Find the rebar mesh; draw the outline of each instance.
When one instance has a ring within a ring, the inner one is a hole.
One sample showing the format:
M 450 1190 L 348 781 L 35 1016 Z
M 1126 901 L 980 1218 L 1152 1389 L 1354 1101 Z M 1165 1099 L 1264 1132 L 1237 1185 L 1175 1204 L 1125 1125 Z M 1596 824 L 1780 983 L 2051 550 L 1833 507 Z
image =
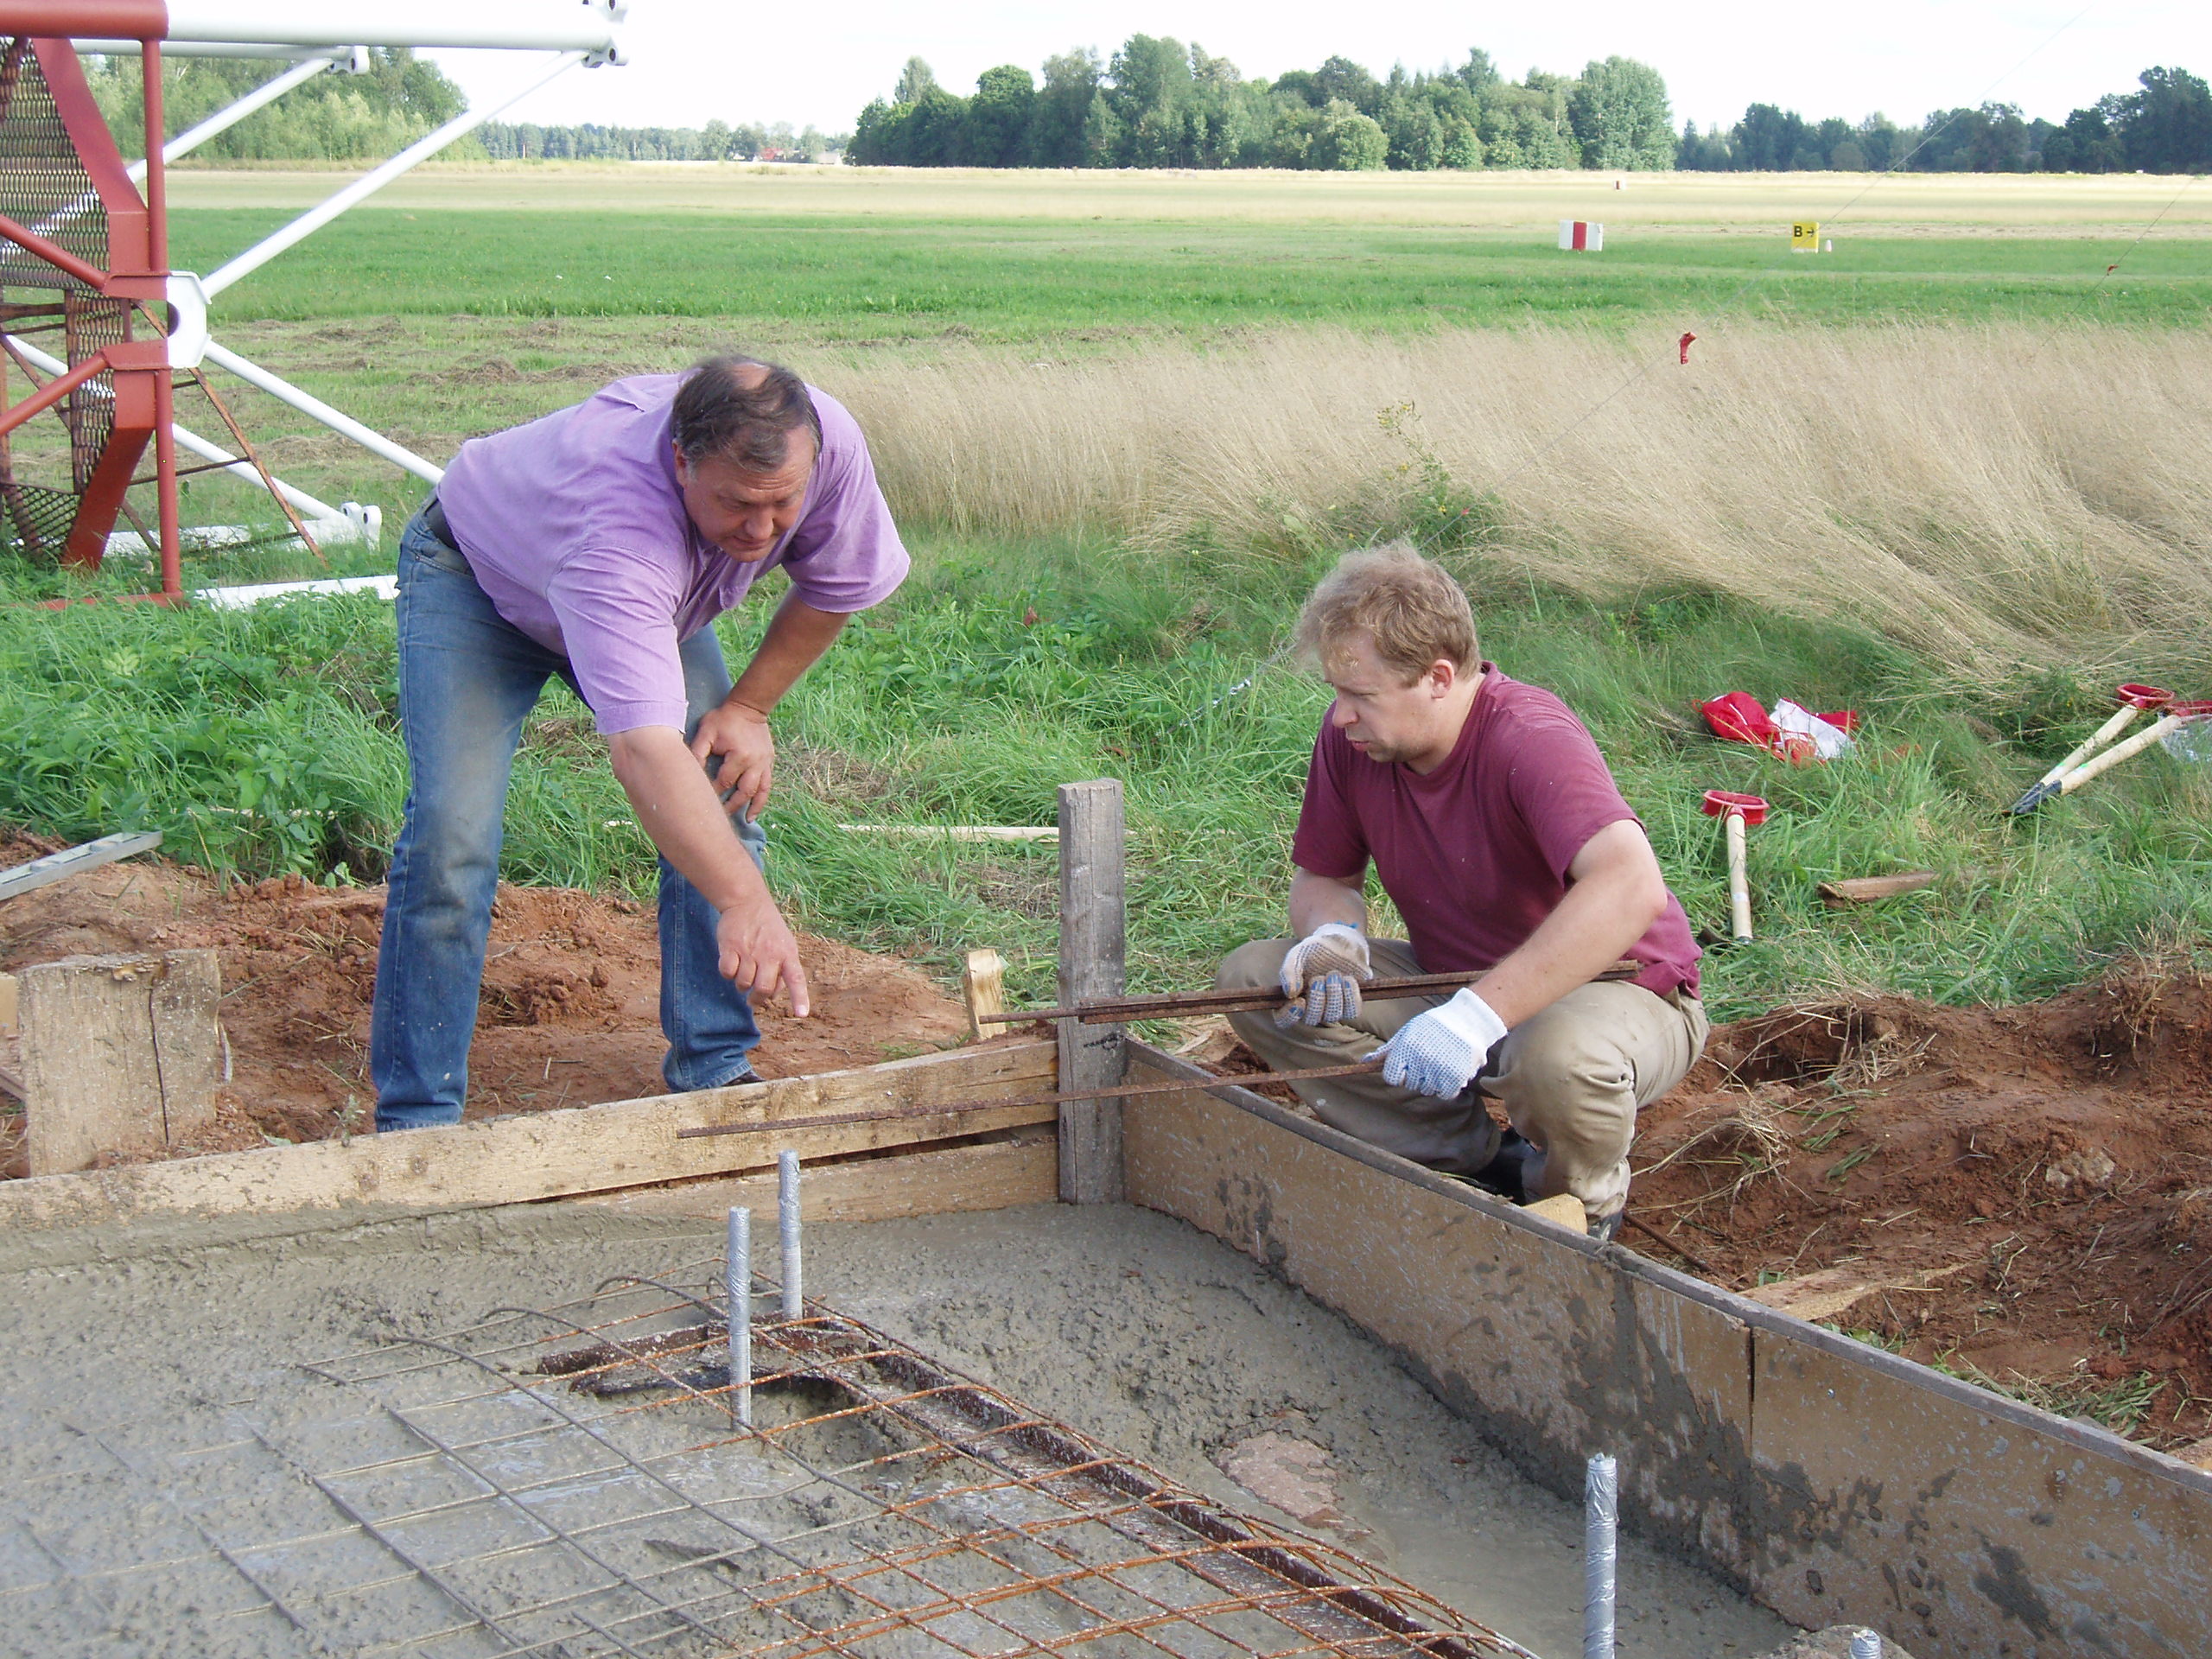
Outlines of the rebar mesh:
M 712 1261 L 658 1279 L 624 1278 L 564 1308 L 512 1311 L 442 1338 L 397 1339 L 308 1368 L 280 1414 L 235 1411 L 232 1439 L 154 1460 L 95 1438 L 54 1476 L 49 1503 L 81 1482 L 124 1483 L 132 1523 L 84 1539 L 22 1511 L 0 1536 L 0 1621 L 21 1597 L 190 1608 L 226 1649 L 324 1654 L 751 1656 L 754 1659 L 978 1659 L 1066 1654 L 1119 1659 L 1475 1658 L 1527 1652 L 1339 1548 L 1239 1515 L 817 1303 L 797 1320 L 755 1323 L 753 1427 L 737 1425 Z

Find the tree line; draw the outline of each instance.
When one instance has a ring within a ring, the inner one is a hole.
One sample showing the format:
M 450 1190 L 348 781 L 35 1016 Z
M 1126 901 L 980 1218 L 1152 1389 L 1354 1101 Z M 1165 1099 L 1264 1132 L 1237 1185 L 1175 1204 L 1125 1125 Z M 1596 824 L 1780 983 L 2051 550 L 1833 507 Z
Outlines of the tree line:
M 1105 61 L 1094 48 L 1078 48 L 1046 60 L 1040 81 L 1018 65 L 985 70 L 970 97 L 942 87 L 924 60 L 910 58 L 891 98 L 873 100 L 856 119 L 849 160 L 882 165 L 1074 168 L 1280 168 L 1324 170 L 1542 168 L 1669 168 L 1677 146 L 1664 81 L 1651 67 L 1619 56 L 1589 64 L 1579 78 L 1531 71 L 1520 81 L 1507 79 L 1479 49 L 1456 68 L 1408 73 L 1401 66 L 1382 79 L 1343 56 L 1271 79 L 1246 78 L 1228 60 L 1171 38 L 1135 35 Z
M 380 159 L 414 142 L 466 109 L 466 96 L 436 66 L 402 48 L 370 48 L 365 73 L 330 72 L 315 76 L 200 147 L 193 155 L 202 160 L 264 161 L 312 159 L 343 161 Z M 162 111 L 170 133 L 182 131 L 266 82 L 283 67 L 257 60 L 168 56 L 162 68 Z M 86 78 L 125 157 L 136 159 L 143 149 L 143 88 L 140 60 L 135 57 L 89 58 Z
M 2179 173 L 2212 170 L 2212 86 L 2184 69 L 2155 67 L 2144 71 L 2134 91 L 2111 94 L 2070 113 L 2063 123 L 2026 118 L 2017 105 L 1998 103 L 1932 112 L 1919 127 L 1899 127 L 1878 114 L 1855 125 L 1837 118 L 1813 123 L 1770 104 L 1753 104 L 1731 130 L 1699 134 L 1694 124 L 1687 126 L 1675 158 L 1678 168 L 1707 170 L 1885 170 L 1893 168 L 1929 172 Z
M 376 160 L 391 155 L 466 110 L 466 96 L 437 67 L 404 48 L 372 48 L 364 73 L 331 71 L 310 79 L 194 150 L 194 158 L 211 161 Z M 486 123 L 444 152 L 454 159 L 616 159 L 638 161 L 818 160 L 843 148 L 846 137 L 782 125 L 735 124 L 716 119 L 699 128 Z M 181 131 L 242 97 L 282 70 L 257 60 L 172 57 L 163 66 L 163 111 L 170 132 Z M 137 58 L 88 59 L 86 73 L 98 102 L 126 156 L 136 158 L 143 146 L 143 79 Z
M 478 130 L 483 152 L 493 159 L 616 159 L 632 161 L 772 161 L 816 162 L 842 149 L 849 140 L 844 135 L 825 135 L 810 125 L 798 130 L 789 124 L 728 124 L 715 118 L 701 128 L 626 127 L 588 124 L 574 125 L 487 123 Z

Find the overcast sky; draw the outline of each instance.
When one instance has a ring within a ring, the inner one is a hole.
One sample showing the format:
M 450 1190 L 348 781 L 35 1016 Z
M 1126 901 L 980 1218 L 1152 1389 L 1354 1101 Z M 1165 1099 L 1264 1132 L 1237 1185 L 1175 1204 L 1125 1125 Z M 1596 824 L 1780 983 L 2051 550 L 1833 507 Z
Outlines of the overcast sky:
M 1621 54 L 1656 66 L 1669 86 L 1676 119 L 1727 125 L 1753 100 L 1774 102 L 1812 118 L 1883 112 L 1907 123 L 1935 109 L 1995 99 L 2053 119 L 2133 82 L 2147 66 L 2178 66 L 2212 78 L 2212 3 L 2197 0 L 1860 0 L 1815 8 L 1775 0 L 1697 0 L 1684 7 L 1593 0 L 1569 7 L 1519 5 L 1486 18 L 1465 5 L 1421 0 L 1354 10 L 1305 0 L 1076 0 L 1051 7 L 986 0 L 938 10 L 907 0 L 835 0 L 835 3 L 754 8 L 729 0 L 632 0 L 626 67 L 573 72 L 516 108 L 510 119 L 696 126 L 712 118 L 847 130 L 869 98 L 887 93 L 906 59 L 919 54 L 949 88 L 969 92 L 982 69 L 1009 61 L 1036 72 L 1046 55 L 1081 45 L 1106 54 L 1132 33 L 1165 34 L 1230 59 L 1246 76 L 1273 76 L 1342 54 L 1382 74 L 1397 61 L 1416 69 L 1459 62 L 1478 46 L 1516 79 L 1532 67 L 1573 73 L 1591 59 Z M 524 60 L 515 54 L 433 53 L 479 105 L 520 80 Z M 557 16 L 564 0 L 539 0 Z

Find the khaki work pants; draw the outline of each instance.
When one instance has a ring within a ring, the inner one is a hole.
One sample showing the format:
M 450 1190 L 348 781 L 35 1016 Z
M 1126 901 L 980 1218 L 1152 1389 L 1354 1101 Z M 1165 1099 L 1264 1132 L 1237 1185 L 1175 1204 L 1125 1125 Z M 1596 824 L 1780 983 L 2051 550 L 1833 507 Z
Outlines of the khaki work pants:
M 1510 1031 L 1477 1088 L 1446 1102 L 1384 1084 L 1379 1074 L 1290 1085 L 1324 1122 L 1370 1143 L 1446 1173 L 1473 1174 L 1496 1156 L 1502 1134 L 1480 1096 L 1497 1098 L 1510 1122 L 1535 1150 L 1523 1173 L 1532 1198 L 1573 1192 L 1596 1222 L 1624 1208 L 1630 1176 L 1627 1160 L 1637 1111 L 1680 1083 L 1702 1049 L 1709 1027 L 1699 1001 L 1685 992 L 1666 999 L 1630 983 L 1599 982 L 1580 987 Z M 1368 1000 L 1352 1023 L 1278 1027 L 1266 1010 L 1230 1014 L 1238 1037 L 1274 1071 L 1317 1069 L 1363 1059 L 1415 1016 L 1448 999 L 1449 992 L 1387 1001 Z M 1216 979 L 1221 988 L 1274 987 L 1293 939 L 1249 943 L 1225 959 Z M 1412 976 L 1426 972 L 1403 941 L 1370 940 L 1372 968 L 1377 977 Z

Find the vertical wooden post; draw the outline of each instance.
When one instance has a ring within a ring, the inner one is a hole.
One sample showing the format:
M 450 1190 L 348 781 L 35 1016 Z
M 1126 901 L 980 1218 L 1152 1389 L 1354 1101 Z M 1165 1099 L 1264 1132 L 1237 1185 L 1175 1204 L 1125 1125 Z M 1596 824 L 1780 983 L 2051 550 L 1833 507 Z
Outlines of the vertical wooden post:
M 1116 779 L 1064 785 L 1059 788 L 1060 911 L 1058 1000 L 1062 1006 L 1120 996 L 1125 990 L 1124 810 L 1122 785 Z M 1121 1104 L 1118 1099 L 1065 1103 L 1059 1112 L 1059 1194 L 1065 1203 L 1118 1203 L 1125 1197 Z M 1058 1022 L 1058 1088 L 1065 1092 L 1120 1084 L 1126 1074 L 1125 1027 L 1065 1020 Z

